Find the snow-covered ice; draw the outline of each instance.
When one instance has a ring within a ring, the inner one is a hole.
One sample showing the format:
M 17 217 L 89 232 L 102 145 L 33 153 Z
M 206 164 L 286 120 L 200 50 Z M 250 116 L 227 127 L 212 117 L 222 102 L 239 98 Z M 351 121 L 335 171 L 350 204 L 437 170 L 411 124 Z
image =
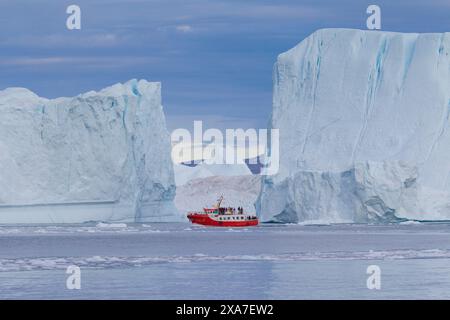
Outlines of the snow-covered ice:
M 210 207 L 217 202 L 217 200 L 222 194 L 224 197 L 223 206 L 243 207 L 245 212 L 250 213 L 255 213 L 254 203 L 256 200 L 260 191 L 261 183 L 261 176 L 257 175 L 245 175 L 243 176 L 213 176 L 204 178 L 194 179 L 183 185 L 177 187 L 175 202 L 176 207 L 182 212 L 203 210 L 202 208 Z
M 299 222 L 313 220 L 336 222 L 386 222 L 404 219 L 427 220 L 450 220 L 450 33 L 434 34 L 409 34 L 341 29 L 324 29 L 314 33 L 292 49 L 279 56 L 274 68 L 274 91 L 271 127 L 280 130 L 280 169 L 277 175 L 265 177 L 257 205 L 259 214 L 264 221 Z
M 216 176 L 224 176 L 222 177 L 231 176 L 249 176 L 253 174 L 245 163 L 241 164 L 208 164 L 201 162 L 194 166 L 189 166 L 182 164 L 174 164 L 174 168 L 176 185 L 180 186 L 185 184 L 192 180 L 197 179 Z
M 72 98 L 43 99 L 25 88 L 10 88 L 0 92 L 0 223 L 74 223 L 88 221 L 165 221 L 178 219 L 177 212 L 173 205 L 175 190 L 174 176 L 170 153 L 170 141 L 161 104 L 161 84 L 154 82 L 132 80 L 124 84 L 117 84 L 97 92 L 92 91 Z
M 255 209 L 254 204 L 260 191 L 261 185 L 261 176 L 257 175 L 253 175 L 246 163 L 238 164 L 208 164 L 201 162 L 194 166 L 189 166 L 182 164 L 174 164 L 175 179 L 177 187 L 175 200 L 175 204 L 180 213 L 185 214 L 189 211 L 197 211 L 203 208 L 210 207 L 217 202 L 217 200 L 222 194 L 224 197 L 223 206 L 239 207 L 243 207 L 245 212 L 251 213 L 255 213 Z

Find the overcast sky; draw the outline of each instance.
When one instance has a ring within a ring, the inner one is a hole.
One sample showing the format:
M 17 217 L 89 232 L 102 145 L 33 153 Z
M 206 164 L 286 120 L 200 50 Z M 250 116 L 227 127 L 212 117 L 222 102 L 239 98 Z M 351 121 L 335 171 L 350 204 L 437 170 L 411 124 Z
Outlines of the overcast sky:
M 265 127 L 271 112 L 272 68 L 278 54 L 291 48 L 315 30 L 327 27 L 366 28 L 366 9 L 369 4 L 378 4 L 382 11 L 382 29 L 388 31 L 415 32 L 450 32 L 450 0 L 403 1 L 321 0 L 146 0 L 0 0 L 0 90 L 12 86 L 26 87 L 44 97 L 72 96 L 135 78 L 162 82 L 163 101 L 170 128 L 185 127 L 194 119 L 204 119 L 208 125 L 221 128 L 250 127 Z M 66 30 L 66 7 L 71 4 L 80 5 L 82 12 L 82 29 L 73 31 Z

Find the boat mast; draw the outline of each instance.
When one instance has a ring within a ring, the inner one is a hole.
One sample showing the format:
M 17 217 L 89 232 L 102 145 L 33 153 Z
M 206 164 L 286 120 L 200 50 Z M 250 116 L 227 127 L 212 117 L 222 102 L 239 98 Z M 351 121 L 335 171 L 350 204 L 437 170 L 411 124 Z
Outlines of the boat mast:
M 223 200 L 223 195 L 221 195 L 221 197 L 217 200 L 217 204 L 214 206 L 218 209 L 219 209 Z

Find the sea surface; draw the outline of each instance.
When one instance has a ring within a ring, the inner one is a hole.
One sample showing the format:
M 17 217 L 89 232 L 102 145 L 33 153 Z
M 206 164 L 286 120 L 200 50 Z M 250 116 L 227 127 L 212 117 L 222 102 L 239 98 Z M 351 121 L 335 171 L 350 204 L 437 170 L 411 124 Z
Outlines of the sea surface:
M 238 229 L 201 227 L 186 223 L 122 224 L 93 223 L 80 225 L 0 226 L 0 299 L 272 299 L 450 299 L 450 223 L 414 223 L 383 225 L 287 225 L 267 224 L 257 227 Z M 68 266 L 80 267 L 80 289 L 67 289 L 67 279 L 73 275 L 66 273 Z M 373 265 L 378 267 L 380 289 L 369 289 L 367 268 Z

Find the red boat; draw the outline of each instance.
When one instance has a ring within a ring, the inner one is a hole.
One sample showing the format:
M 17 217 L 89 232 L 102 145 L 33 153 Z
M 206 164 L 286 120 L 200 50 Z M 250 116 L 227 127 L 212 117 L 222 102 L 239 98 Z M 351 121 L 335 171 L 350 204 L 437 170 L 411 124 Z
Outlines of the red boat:
M 255 226 L 259 224 L 258 218 L 254 215 L 245 214 L 242 208 L 237 209 L 228 207 L 230 208 L 220 207 L 224 197 L 221 197 L 213 208 L 204 208 L 202 212 L 189 212 L 187 216 L 190 221 L 195 224 L 210 226 L 223 227 L 240 227 Z

